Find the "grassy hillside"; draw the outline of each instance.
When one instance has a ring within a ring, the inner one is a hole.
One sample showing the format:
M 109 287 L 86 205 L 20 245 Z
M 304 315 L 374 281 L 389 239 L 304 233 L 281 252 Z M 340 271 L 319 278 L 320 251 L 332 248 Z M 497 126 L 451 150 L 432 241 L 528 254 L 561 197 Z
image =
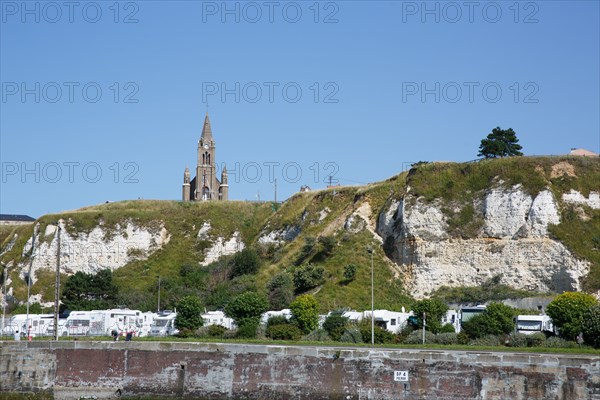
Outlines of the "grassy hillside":
M 340 307 L 370 308 L 371 257 L 366 248 L 372 245 L 375 288 L 375 307 L 397 309 L 410 306 L 412 300 L 405 292 L 393 265 L 369 230 L 374 229 L 379 214 L 387 209 L 392 199 L 399 199 L 408 192 L 429 201 L 442 201 L 452 236 L 465 238 L 474 237 L 481 226 L 482 218 L 471 204 L 482 197 L 491 186 L 520 184 L 532 196 L 547 187 L 552 190 L 561 207 L 562 223 L 550 228 L 551 235 L 560 240 L 578 257 L 590 260 L 593 268 L 584 285 L 589 291 L 600 289 L 600 211 L 562 204 L 562 194 L 572 188 L 587 196 L 591 190 L 598 190 L 600 179 L 600 160 L 577 157 L 520 157 L 469 163 L 421 163 L 410 171 L 381 182 L 359 187 L 344 187 L 296 194 L 282 204 L 242 202 L 186 203 L 171 201 L 127 201 L 98 205 L 64 213 L 43 216 L 39 220 L 41 231 L 62 218 L 70 235 L 89 231 L 101 224 L 108 237 L 128 221 L 152 230 L 164 226 L 171 236 L 170 242 L 145 260 L 133 261 L 114 272 L 114 279 L 120 291 L 120 302 L 128 307 L 148 310 L 156 308 L 158 275 L 161 277 L 161 308 L 172 308 L 180 298 L 190 293 L 200 296 L 209 309 L 223 307 L 234 295 L 249 290 L 266 291 L 265 286 L 274 275 L 280 272 L 293 273 L 304 265 L 311 264 L 324 269 L 323 282 L 309 291 L 317 297 L 323 311 Z M 227 239 L 236 231 L 240 232 L 242 241 L 257 251 L 263 261 L 255 274 L 232 277 L 230 261 L 225 258 L 206 267 L 198 265 L 211 242 L 197 238 L 198 231 L 206 221 L 211 223 L 211 239 L 221 236 Z M 34 228 L 30 226 L 0 229 L 1 263 L 8 266 L 16 299 L 25 300 L 26 287 L 14 266 L 28 261 L 22 250 Z M 294 227 L 300 233 L 294 240 L 277 245 L 258 245 L 259 237 L 270 232 L 279 231 Z M 42 293 L 45 300 L 52 300 L 54 276 L 52 270 L 38 273 L 31 293 Z M 343 229 L 348 217 L 357 212 L 367 219 L 354 218 L 360 229 Z M 348 264 L 356 265 L 356 277 L 350 281 L 344 280 L 343 271 Z M 318 238 L 325 238 L 333 248 L 326 255 Z M 312 240 L 317 244 L 308 252 L 305 245 Z M 16 233 L 13 249 L 6 249 Z

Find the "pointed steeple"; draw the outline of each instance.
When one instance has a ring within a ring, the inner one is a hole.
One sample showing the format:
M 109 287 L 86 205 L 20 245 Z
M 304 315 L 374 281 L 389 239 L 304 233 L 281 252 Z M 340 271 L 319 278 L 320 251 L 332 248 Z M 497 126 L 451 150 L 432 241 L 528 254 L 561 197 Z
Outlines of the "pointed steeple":
M 209 116 L 207 111 L 206 114 L 202 131 L 201 138 L 202 142 L 205 143 L 209 144 L 214 141 L 212 134 L 211 126 Z

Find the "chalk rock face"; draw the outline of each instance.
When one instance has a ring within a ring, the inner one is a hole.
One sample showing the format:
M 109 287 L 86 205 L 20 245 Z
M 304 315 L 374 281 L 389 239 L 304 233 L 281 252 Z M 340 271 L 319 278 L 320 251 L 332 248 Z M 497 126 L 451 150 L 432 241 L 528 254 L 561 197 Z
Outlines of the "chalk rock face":
M 299 226 L 293 225 L 284 227 L 283 229 L 273 231 L 265 232 L 258 238 L 258 243 L 264 245 L 272 244 L 279 245 L 285 242 L 288 242 L 293 240 L 300 234 L 301 230 Z
M 223 237 L 219 237 L 215 240 L 210 248 L 206 250 L 205 254 L 205 258 L 200 264 L 204 266 L 208 265 L 213 262 L 220 258 L 221 256 L 233 254 L 242 250 L 245 248 L 245 244 L 241 239 L 240 233 L 236 231 L 229 240 L 225 241 Z
M 577 191 L 573 190 L 563 194 L 562 198 L 565 203 L 575 204 L 580 205 L 585 205 L 593 209 L 600 209 L 600 192 L 591 191 L 587 198 Z
M 61 219 L 60 223 L 60 257 L 61 271 L 70 274 L 77 272 L 94 273 L 107 268 L 113 270 L 120 268 L 135 259 L 144 259 L 170 241 L 170 236 L 162 224 L 157 228 L 150 228 L 137 225 L 130 221 L 126 221 L 123 225 L 117 224 L 114 228 L 108 229 L 101 224 L 95 227 L 89 232 L 69 233 L 70 229 Z M 58 227 L 54 225 L 48 225 L 43 233 L 37 233 L 34 247 L 31 279 L 35 283 L 35 272 L 40 269 L 55 269 L 56 265 L 58 245 Z M 20 265 L 20 276 L 24 278 L 29 268 L 29 257 L 24 257 Z M 33 238 L 29 238 L 23 249 L 23 256 L 28 255 L 31 250 Z
M 390 202 L 389 207 L 379 214 L 377 231 L 386 243 L 386 253 L 398 265 L 406 288 L 417 298 L 424 298 L 442 286 L 469 286 L 480 285 L 494 276 L 501 275 L 501 283 L 520 289 L 546 291 L 581 290 L 580 280 L 589 272 L 590 263 L 573 256 L 561 242 L 551 239 L 548 235 L 548 225 L 560 223 L 559 205 L 550 190 L 543 190 L 534 199 L 518 185 L 508 188 L 498 186 L 483 194 L 481 199 L 473 202 L 476 215 L 483 216 L 482 229 L 469 238 L 453 237 L 448 231 L 448 218 L 444 213 L 444 205 L 440 199 L 427 203 L 422 199 L 409 194 L 398 200 Z
M 504 190 L 499 188 L 491 190 L 484 199 L 484 215 L 485 219 L 484 228 L 484 232 L 487 237 L 498 238 L 510 238 L 514 236 L 525 223 L 527 215 L 532 205 L 532 201 L 531 197 L 522 191 L 518 185 L 509 190 Z

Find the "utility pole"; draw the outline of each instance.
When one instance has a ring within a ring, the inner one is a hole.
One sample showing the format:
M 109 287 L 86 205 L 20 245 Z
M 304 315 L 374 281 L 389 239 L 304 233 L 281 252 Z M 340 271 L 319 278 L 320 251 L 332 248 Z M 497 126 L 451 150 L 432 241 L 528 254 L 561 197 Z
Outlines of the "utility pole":
M 61 227 L 59 221 L 57 232 L 57 258 L 56 267 L 55 290 L 54 318 L 54 340 L 58 342 L 58 324 L 59 306 L 60 284 L 60 241 Z
M 274 202 L 277 203 L 277 179 L 275 179 L 274 182 Z
M 160 313 L 160 302 L 161 282 L 161 278 L 160 276 L 156 276 L 158 277 L 158 294 L 157 309 L 157 313 Z
M 27 281 L 27 301 L 26 312 L 27 316 L 26 317 L 27 335 L 29 338 L 30 330 L 31 326 L 29 320 L 30 297 L 31 277 L 31 273 L 34 255 L 35 245 L 35 240 L 37 232 L 39 225 L 39 223 L 34 226 L 34 229 L 32 239 L 32 244 L 30 256 L 30 261 L 28 270 Z
M 5 264 L 3 267 L 3 295 L 2 302 L 3 306 L 2 321 L 2 332 L 4 332 L 5 322 L 6 301 L 6 289 L 7 271 L 8 268 Z
M 371 310 L 371 344 L 374 345 L 374 279 L 373 258 L 373 248 L 369 246 L 368 251 L 370 252 L 371 256 Z
M 422 336 L 422 344 L 425 344 L 425 339 L 426 321 L 426 312 L 423 312 L 423 319 Z

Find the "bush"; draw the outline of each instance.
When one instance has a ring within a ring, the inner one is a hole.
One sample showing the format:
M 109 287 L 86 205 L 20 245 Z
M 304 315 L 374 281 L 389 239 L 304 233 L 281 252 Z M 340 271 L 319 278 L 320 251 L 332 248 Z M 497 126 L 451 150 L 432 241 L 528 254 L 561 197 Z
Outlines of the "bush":
M 305 237 L 305 242 L 295 263 L 295 265 L 301 265 L 312 253 L 316 243 L 316 241 L 314 237 Z
M 422 328 L 423 324 L 423 313 L 426 313 L 426 330 L 430 331 L 433 333 L 438 333 L 441 328 L 441 320 L 442 318 L 448 310 L 448 305 L 439 299 L 434 298 L 432 299 L 426 299 L 416 302 L 413 308 L 413 312 L 417 320 L 417 324 L 416 328 Z
M 331 338 L 324 329 L 317 329 L 302 337 L 303 342 L 304 341 L 310 341 L 327 342 L 331 341 Z
M 272 325 L 266 329 L 266 336 L 274 340 L 298 340 L 302 337 L 302 333 L 298 327 L 292 324 L 288 323 Z
M 446 324 L 445 324 L 440 328 L 439 333 L 456 333 L 455 327 L 452 324 L 448 323 Z
M 502 345 L 501 341 L 499 336 L 493 335 L 485 335 L 485 336 L 475 339 L 469 342 L 469 345 L 478 346 L 483 346 L 498 347 Z
M 177 315 L 175 321 L 175 327 L 181 331 L 185 329 L 189 330 L 193 332 L 202 326 L 204 322 L 201 316 L 203 310 L 203 306 L 199 298 L 195 296 L 187 296 L 181 299 L 177 305 Z
M 245 320 L 242 324 L 238 326 L 238 329 L 236 333 L 236 337 L 241 338 L 247 338 L 245 339 L 255 338 L 259 322 L 256 320 L 248 319 L 250 320 Z
M 408 344 L 422 344 L 423 342 L 422 334 L 422 330 L 414 330 L 413 332 L 409 334 L 407 338 L 403 341 L 403 343 Z M 435 343 L 436 339 L 436 335 L 426 330 L 425 335 L 425 343 L 428 344 Z
M 233 256 L 232 263 L 233 264 L 232 271 L 232 277 L 243 275 L 251 274 L 255 274 L 260 267 L 261 261 L 257 253 L 254 249 L 246 248 L 241 251 L 237 253 Z
M 357 266 L 353 264 L 349 264 L 344 267 L 344 269 L 343 276 L 345 280 L 345 281 L 349 282 L 354 280 L 356 275 Z
M 269 303 L 271 310 L 280 310 L 289 307 L 289 304 L 293 301 L 294 293 L 294 284 L 292 276 L 289 273 L 283 272 L 277 274 L 271 279 L 267 285 Z
M 390 343 L 394 343 L 395 339 L 395 335 L 390 332 L 375 324 L 373 331 L 374 335 L 374 343 L 379 344 Z M 359 327 L 362 337 L 364 343 L 371 343 L 372 332 L 371 329 L 371 323 L 370 319 L 368 320 L 364 320 L 360 323 Z
M 476 315 L 468 321 L 463 324 L 462 329 L 469 337 L 474 339 L 483 337 L 487 335 L 493 335 L 510 334 L 514 329 L 514 322 L 513 320 L 514 312 L 513 308 L 500 303 L 490 303 L 482 314 Z
M 527 345 L 527 335 L 521 333 L 517 333 L 513 332 L 509 335 L 508 342 L 508 346 L 513 347 L 526 347 Z
M 327 331 L 330 337 L 335 341 L 339 341 L 342 335 L 345 331 L 348 323 L 348 318 L 342 316 L 342 312 L 333 312 L 326 318 L 323 324 L 323 328 Z
M 254 292 L 247 292 L 238 296 L 225 307 L 225 313 L 228 317 L 233 318 L 240 330 L 246 323 L 257 326 L 263 313 L 268 310 L 268 302 L 265 296 Z M 253 335 L 254 336 L 256 332 L 255 328 Z
M 307 334 L 317 328 L 319 316 L 318 313 L 318 301 L 311 295 L 303 295 L 296 298 L 290 305 L 290 309 L 292 313 L 292 319 L 297 325 L 303 333 Z
M 600 304 L 596 304 L 591 306 L 583 316 L 582 332 L 585 343 L 595 348 L 600 348 Z
M 324 268 L 316 266 L 312 264 L 308 264 L 300 267 L 294 272 L 293 280 L 295 289 L 297 293 L 305 292 L 306 291 L 317 286 L 321 285 L 324 281 L 323 274 L 324 276 Z
M 224 326 L 218 325 L 209 325 L 207 330 L 207 334 L 209 337 L 216 338 L 222 338 L 227 330 Z
M 550 348 L 572 348 L 579 347 L 577 346 L 579 345 L 572 341 L 568 341 L 564 339 L 557 336 L 553 336 L 549 338 L 547 338 L 545 343 L 545 347 Z
M 535 333 L 531 335 L 527 335 L 527 347 L 545 347 L 546 337 L 543 333 L 539 332 L 540 333 Z
M 566 292 L 556 297 L 552 302 L 550 302 L 545 310 L 552 320 L 554 325 L 559 329 L 560 336 L 568 340 L 575 340 L 582 330 L 583 326 L 584 315 L 592 305 L 597 304 L 597 300 L 591 295 L 585 293 L 573 292 Z
M 356 328 L 350 328 L 345 331 L 340 338 L 339 342 L 353 343 L 357 344 L 358 343 L 364 343 L 360 330 Z
M 318 240 L 319 244 L 323 247 L 320 253 L 325 257 L 330 255 L 333 251 L 336 245 L 336 241 L 334 237 L 330 236 L 320 236 Z
M 434 343 L 438 344 L 447 345 L 454 345 L 459 344 L 459 341 L 458 336 L 455 332 L 449 333 L 440 333 L 434 336 Z
M 270 317 L 267 321 L 266 326 L 267 330 L 270 326 L 280 325 L 289 323 L 288 319 L 284 316 L 282 315 L 277 315 L 279 316 L 274 316 Z

